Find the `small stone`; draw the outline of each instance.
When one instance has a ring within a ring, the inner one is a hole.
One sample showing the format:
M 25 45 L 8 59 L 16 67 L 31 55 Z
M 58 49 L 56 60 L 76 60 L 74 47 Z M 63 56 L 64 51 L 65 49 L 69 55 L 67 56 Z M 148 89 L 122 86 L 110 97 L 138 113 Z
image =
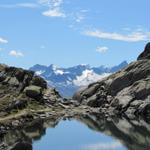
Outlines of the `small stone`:
M 19 120 L 16 120 L 12 122 L 12 126 L 19 126 L 20 123 Z

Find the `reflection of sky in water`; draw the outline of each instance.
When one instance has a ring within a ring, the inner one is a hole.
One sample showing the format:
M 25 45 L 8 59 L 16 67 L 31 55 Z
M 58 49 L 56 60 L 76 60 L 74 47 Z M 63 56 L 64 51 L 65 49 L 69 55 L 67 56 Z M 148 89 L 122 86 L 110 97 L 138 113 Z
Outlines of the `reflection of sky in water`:
M 79 122 L 75 121 L 61 121 L 56 128 L 48 128 L 46 131 L 46 135 L 42 137 L 40 141 L 38 141 L 34 142 L 33 146 L 33 150 L 125 150 L 121 143 L 111 137 L 105 135 L 101 133 L 91 130 L 87 127 Z

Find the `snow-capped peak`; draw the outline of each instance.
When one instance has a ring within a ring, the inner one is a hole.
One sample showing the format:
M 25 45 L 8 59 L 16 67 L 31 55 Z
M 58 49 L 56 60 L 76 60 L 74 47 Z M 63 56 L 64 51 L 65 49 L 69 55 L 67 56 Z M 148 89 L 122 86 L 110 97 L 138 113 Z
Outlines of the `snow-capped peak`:
M 73 80 L 73 83 L 77 86 L 86 86 L 91 83 L 94 82 L 95 82 L 102 79 L 103 78 L 111 74 L 109 73 L 104 73 L 100 75 L 99 75 L 93 72 L 95 71 L 91 70 L 86 70 L 84 71 L 83 71 L 81 76 L 77 76 L 75 80 Z
M 38 64 L 30 68 L 30 70 L 35 71 L 37 75 L 39 75 L 43 77 L 48 82 L 49 86 L 55 87 L 63 96 L 72 96 L 77 90 L 83 86 L 86 86 L 91 83 L 100 80 L 105 77 L 112 73 L 113 73 L 121 69 L 127 65 L 127 61 L 126 63 L 125 61 L 120 64 L 116 66 L 112 67 L 107 67 L 103 66 L 97 67 L 90 67 L 90 65 L 84 64 L 79 64 L 79 65 L 67 68 L 57 67 L 57 66 L 52 64 L 52 65 L 47 66 L 41 65 Z
M 53 64 L 51 65 L 50 66 L 54 72 L 57 68 L 57 66 Z
M 59 75 L 59 74 L 62 75 L 64 74 L 64 71 L 62 70 L 57 69 L 53 71 L 56 73 L 54 74 Z
M 44 71 L 40 70 L 35 72 L 36 75 L 40 75 L 44 73 Z

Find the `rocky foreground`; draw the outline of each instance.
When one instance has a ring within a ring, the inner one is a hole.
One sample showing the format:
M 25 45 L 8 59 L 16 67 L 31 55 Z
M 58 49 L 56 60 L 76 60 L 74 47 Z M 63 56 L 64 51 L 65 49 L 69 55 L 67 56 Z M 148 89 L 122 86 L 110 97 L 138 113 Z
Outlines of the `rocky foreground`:
M 83 123 L 91 129 L 97 132 L 103 133 L 114 138 L 118 139 L 127 149 L 132 150 L 149 150 L 150 148 L 150 127 L 148 123 L 141 119 L 139 120 L 128 120 L 125 118 L 121 118 L 117 117 L 107 118 L 103 115 L 99 115 L 99 113 L 92 113 L 87 115 L 79 114 L 81 115 L 76 115 L 72 118 L 68 119 L 70 120 L 75 119 L 82 123 Z M 52 117 L 48 119 L 34 121 L 31 125 L 25 126 L 25 127 L 21 129 L 11 130 L 6 133 L 2 139 L 0 136 L 0 149 L 7 150 L 32 150 L 32 145 L 34 140 L 35 141 L 42 138 L 46 133 L 46 129 L 49 128 L 55 128 L 59 123 L 62 119 L 67 119 L 63 117 Z
M 23 147 L 28 150 L 32 149 L 31 141 L 27 141 L 27 143 L 24 143 L 24 139 L 21 140 L 17 138 L 17 139 L 10 143 L 5 140 L 6 135 L 12 130 L 17 130 L 19 129 L 26 130 L 26 128 L 31 128 L 36 126 L 39 130 L 41 127 L 39 123 L 45 120 L 58 120 L 66 118 L 77 118 L 82 121 L 85 116 L 91 116 L 98 118 L 102 116 L 103 118 L 96 120 L 99 121 L 104 120 L 112 122 L 114 117 L 114 116 L 118 116 L 114 118 L 124 117 L 128 120 L 144 119 L 148 124 L 150 119 L 150 43 L 147 44 L 143 53 L 138 57 L 137 61 L 133 62 L 123 69 L 116 73 L 111 75 L 104 79 L 95 83 L 91 84 L 85 89 L 76 93 L 72 100 L 62 98 L 56 90 L 48 87 L 46 81 L 42 78 L 34 74 L 34 72 L 4 65 L 0 65 L 0 141 L 0 149 L 3 150 L 9 149 L 12 150 L 19 150 L 20 146 L 22 150 L 23 150 Z M 91 123 L 87 126 L 92 126 L 97 124 L 92 121 L 94 123 L 87 122 L 86 124 Z M 137 121 L 133 121 L 132 124 L 133 124 Z
M 62 99 L 59 94 L 55 89 L 48 88 L 47 85 L 46 81 L 40 77 L 34 75 L 34 72 L 21 69 L 22 68 L 9 67 L 5 65 L 0 65 L 0 134 L 5 133 L 6 130 L 21 126 L 25 124 L 34 120 L 34 119 L 39 117 L 38 113 L 46 112 L 47 111 L 51 112 L 52 108 L 58 109 L 61 110 L 62 106 L 58 104 L 62 101 Z
M 4 65 L 0 65 L 0 150 L 21 150 L 19 149 L 26 150 L 30 150 L 32 147 L 28 141 L 24 143 L 24 139 L 18 138 L 13 140 L 9 143 L 10 142 L 4 139 L 9 131 L 20 130 L 33 127 L 41 128 L 37 125 L 44 120 L 49 118 L 53 120 L 56 120 L 63 117 L 72 117 L 76 114 L 84 114 L 91 109 L 87 109 L 87 106 L 79 106 L 79 103 L 71 100 L 67 100 L 61 97 L 58 92 L 54 89 L 48 87 L 46 81 L 42 78 L 34 74 L 34 72 L 15 67 L 11 67 Z
M 149 120 L 150 114 L 150 43 L 148 43 L 145 48 L 144 52 L 140 54 L 140 55 L 137 60 L 138 61 L 133 62 L 130 64 L 125 68 L 114 74 L 113 74 L 106 78 L 102 80 L 95 83 L 91 84 L 85 89 L 81 91 L 80 91 L 74 95 L 74 99 L 78 100 L 81 104 L 87 105 L 91 107 L 96 107 L 100 108 L 100 111 L 107 113 L 109 114 L 107 115 L 119 114 L 117 115 L 125 116 L 130 119 L 141 116 L 148 120 Z
M 14 113 L 21 110 L 29 108 L 35 110 L 41 108 L 41 109 L 55 104 L 55 102 L 61 100 L 61 98 L 58 92 L 54 89 L 48 88 L 45 80 L 38 76 L 34 75 L 34 72 L 21 69 L 22 68 L 9 67 L 5 65 L 0 65 L 0 116 L 6 116 L 14 112 Z

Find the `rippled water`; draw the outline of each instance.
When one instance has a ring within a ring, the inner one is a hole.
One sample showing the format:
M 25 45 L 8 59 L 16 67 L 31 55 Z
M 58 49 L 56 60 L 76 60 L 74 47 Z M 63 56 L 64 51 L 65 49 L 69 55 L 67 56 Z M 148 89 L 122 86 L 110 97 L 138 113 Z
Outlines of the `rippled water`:
M 71 121 L 62 121 L 54 128 L 48 128 L 46 131 L 46 133 L 40 140 L 36 141 L 33 142 L 33 150 L 78 150 L 125 150 L 124 146 L 122 145 L 120 141 L 97 131 L 94 131 L 88 128 L 87 126 L 80 122 L 75 120 Z

